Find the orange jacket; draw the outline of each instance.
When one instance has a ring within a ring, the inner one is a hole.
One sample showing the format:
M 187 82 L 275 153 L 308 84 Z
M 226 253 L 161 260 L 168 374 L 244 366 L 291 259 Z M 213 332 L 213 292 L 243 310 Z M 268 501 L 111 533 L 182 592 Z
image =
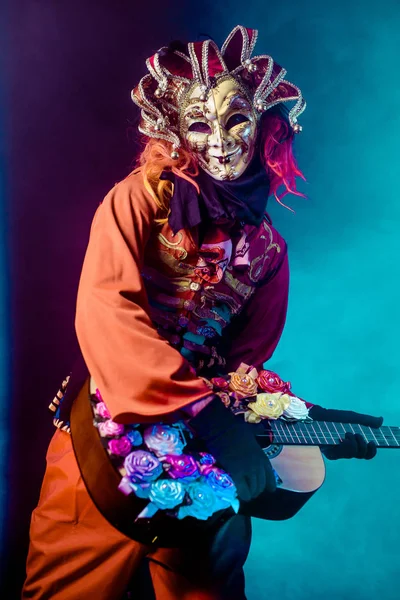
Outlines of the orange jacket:
M 202 247 L 206 260 L 200 256 L 195 240 L 189 232 L 181 231 L 175 239 L 167 223 L 161 228 L 153 224 L 158 210 L 155 201 L 145 189 L 141 173 L 137 171 L 115 186 L 97 209 L 92 225 L 78 290 L 76 313 L 76 332 L 84 359 L 114 420 L 120 424 L 170 413 L 209 395 L 210 389 L 189 362 L 168 338 L 168 332 L 156 327 L 155 321 L 161 303 L 176 305 L 181 313 L 191 306 L 205 305 L 205 297 L 226 298 L 234 318 L 235 343 L 227 353 L 228 366 L 232 369 L 232 361 L 251 360 L 262 364 L 272 353 L 280 336 L 286 315 L 287 293 L 287 264 L 285 243 L 274 228 L 246 226 L 248 233 L 237 242 L 233 249 L 229 237 L 215 229 L 218 242 L 213 245 L 221 252 L 230 244 L 232 254 L 218 265 L 212 278 L 206 265 L 214 267 L 207 257 L 213 244 Z M 156 294 L 143 278 L 150 273 L 156 273 Z M 189 348 L 194 348 L 193 340 L 206 338 L 191 332 L 184 344 Z M 255 340 L 264 319 L 268 319 L 261 339 Z M 244 307 L 245 323 L 240 325 L 240 316 L 234 315 Z M 173 317 L 171 305 L 159 316 Z M 158 302 L 149 303 L 149 289 Z M 251 336 L 242 336 L 243 325 Z M 279 299 L 272 287 L 279 291 Z M 257 255 L 251 255 L 254 247 Z

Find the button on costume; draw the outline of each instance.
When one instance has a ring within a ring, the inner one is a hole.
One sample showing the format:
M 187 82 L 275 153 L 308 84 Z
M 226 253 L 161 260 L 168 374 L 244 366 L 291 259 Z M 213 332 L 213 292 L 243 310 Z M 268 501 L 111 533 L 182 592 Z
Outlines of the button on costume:
M 250 517 L 240 512 L 238 503 L 252 500 L 265 490 L 273 494 L 276 483 L 270 464 L 255 440 L 256 424 L 269 415 L 259 410 L 230 411 L 229 390 L 237 406 L 253 385 L 250 375 L 254 368 L 263 380 L 263 365 L 272 356 L 283 330 L 287 309 L 289 274 L 286 244 L 265 212 L 268 197 L 282 185 L 285 192 L 296 192 L 295 177 L 301 175 L 291 154 L 294 135 L 302 129 L 296 120 L 306 106 L 299 89 L 284 79 L 285 71 L 268 56 L 252 56 L 258 32 L 239 26 L 232 31 L 220 50 L 212 40 L 164 47 L 147 61 L 148 72 L 131 94 L 141 111 L 140 130 L 146 143 L 137 169 L 109 192 L 94 214 L 77 296 L 76 328 L 81 354 L 51 406 L 57 428 L 47 453 L 47 466 L 38 506 L 32 514 L 31 536 L 23 598 L 54 599 L 95 598 L 99 600 L 120 599 L 144 563 L 148 563 L 156 599 L 245 599 L 243 569 L 251 539 Z M 211 471 L 231 494 L 219 495 L 217 509 L 231 508 L 230 517 L 184 546 L 170 547 L 133 540 L 108 522 L 92 500 L 95 496 L 84 482 L 71 442 L 71 410 L 78 393 L 89 377 L 95 428 L 122 481 L 116 493 L 152 499 L 154 512 L 175 509 L 176 522 L 184 523 L 188 515 L 206 523 L 214 509 L 202 514 L 201 500 L 191 495 L 195 486 L 209 484 Z M 173 435 L 166 425 L 181 422 L 204 447 L 200 459 L 184 454 L 181 441 L 163 451 L 151 446 L 152 435 Z M 315 407 L 290 394 L 281 399 L 281 410 L 269 417 L 308 418 Z M 153 447 L 154 470 L 145 482 L 132 470 L 133 458 L 147 460 Z M 172 485 L 176 504 L 154 495 Z M 132 598 L 142 598 L 139 583 L 132 586 Z M 364 457 L 372 457 L 374 450 L 370 445 Z

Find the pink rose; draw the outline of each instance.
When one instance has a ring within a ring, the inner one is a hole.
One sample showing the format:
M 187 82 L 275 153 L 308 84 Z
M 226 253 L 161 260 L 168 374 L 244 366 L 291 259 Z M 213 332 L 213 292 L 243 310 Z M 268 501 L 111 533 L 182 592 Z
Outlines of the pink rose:
M 101 418 L 110 419 L 111 419 L 111 415 L 107 407 L 104 402 L 99 402 L 95 407 L 96 412 Z
M 181 455 L 168 455 L 164 457 L 165 460 L 164 465 L 169 476 L 174 479 L 186 479 L 187 481 L 196 479 L 200 475 L 197 463 L 191 455 L 179 454 Z
M 171 426 L 160 424 L 155 424 L 145 429 L 143 434 L 144 442 L 148 449 L 153 452 L 159 457 L 168 454 L 172 454 L 177 455 L 182 453 L 185 444 L 182 439 L 179 430 Z
M 272 393 L 277 392 L 288 393 L 291 387 L 290 382 L 285 382 L 275 373 L 271 371 L 267 370 L 262 370 L 259 374 L 257 381 L 260 388 L 264 391 Z
M 110 453 L 116 456 L 126 456 L 130 453 L 132 445 L 128 437 L 126 436 L 122 436 L 118 439 L 113 439 L 108 442 L 108 449 Z
M 104 422 L 99 422 L 98 427 L 99 432 L 102 437 L 113 437 L 122 435 L 124 432 L 124 426 L 116 423 L 110 419 Z

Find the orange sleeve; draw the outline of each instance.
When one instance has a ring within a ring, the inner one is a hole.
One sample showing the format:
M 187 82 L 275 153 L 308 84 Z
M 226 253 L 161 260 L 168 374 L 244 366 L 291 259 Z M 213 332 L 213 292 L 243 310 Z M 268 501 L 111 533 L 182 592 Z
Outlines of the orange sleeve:
M 84 359 L 114 420 L 120 423 L 134 422 L 143 417 L 149 417 L 170 413 L 208 395 L 210 391 L 204 381 L 196 375 L 185 358 L 158 334 L 149 316 L 148 301 L 140 272 L 143 261 L 144 248 L 149 238 L 157 208 L 154 201 L 144 188 L 141 172 L 133 174 L 113 188 L 98 208 L 92 223 L 89 241 L 84 261 L 78 290 L 75 325 L 78 339 Z

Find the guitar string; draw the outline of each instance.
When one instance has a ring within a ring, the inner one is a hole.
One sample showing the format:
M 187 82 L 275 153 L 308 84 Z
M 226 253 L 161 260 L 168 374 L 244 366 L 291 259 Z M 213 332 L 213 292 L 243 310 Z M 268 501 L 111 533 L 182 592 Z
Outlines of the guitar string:
M 277 430 L 281 437 L 285 437 L 287 442 L 287 437 L 285 430 L 288 432 L 293 443 L 297 442 L 291 432 L 295 433 L 297 440 L 301 442 L 300 438 L 297 432 L 298 431 L 307 443 L 307 437 L 312 444 L 319 443 L 329 443 L 321 425 L 325 425 L 327 432 L 335 444 L 340 442 L 343 438 L 338 431 L 335 424 L 333 422 L 329 424 L 334 427 L 337 437 L 332 433 L 327 422 L 318 422 L 322 437 L 316 432 L 312 423 L 308 424 L 301 423 L 288 425 L 280 422 L 278 428 L 278 423 L 274 423 L 272 430 Z M 365 427 L 370 433 L 370 435 L 362 429 L 362 425 L 357 425 L 358 431 L 355 431 L 351 424 L 345 424 L 351 429 L 352 433 L 360 433 L 368 441 L 373 441 L 379 446 L 384 444 L 388 447 L 392 447 L 382 430 L 382 428 L 374 433 L 370 427 Z M 386 429 L 394 439 L 396 446 L 400 446 L 395 434 L 391 427 L 386 426 Z M 308 430 L 307 425 L 313 429 L 314 437 Z M 345 433 L 347 432 L 344 424 L 339 424 Z M 307 429 L 303 429 L 300 425 L 306 425 Z M 400 427 L 399 432 L 400 435 Z
M 320 445 L 332 445 L 332 443 L 328 441 L 324 440 L 319 436 L 308 436 L 308 438 L 305 438 L 305 443 L 309 442 L 313 444 Z M 385 444 L 378 442 L 376 446 L 383 447 L 395 448 L 400 446 L 397 440 L 395 444 L 391 444 L 387 442 Z M 287 435 L 285 438 L 278 435 L 274 435 L 274 441 L 276 442 L 279 436 L 280 443 L 288 443 Z M 344 438 L 339 436 L 337 437 L 331 436 L 333 444 L 335 445 L 341 442 Z M 304 444 L 303 440 L 296 440 L 292 437 L 290 441 L 294 444 L 298 443 L 300 441 L 300 445 Z M 375 440 L 367 438 L 366 442 L 367 441 L 373 441 Z
M 389 432 L 392 437 L 397 441 L 396 435 L 398 435 L 400 440 L 400 428 L 396 428 L 396 431 L 393 427 L 385 426 L 375 430 L 372 432 L 371 427 L 365 426 L 358 424 L 354 424 L 359 430 L 365 433 L 366 430 L 370 431 L 372 435 L 385 437 L 385 432 Z M 296 423 L 288 423 L 279 420 L 279 424 L 287 429 L 294 429 L 300 426 L 308 428 L 312 428 L 312 424 L 318 423 L 320 427 L 325 426 L 330 433 L 330 426 L 334 428 L 337 433 L 336 426 L 334 422 L 324 422 L 326 421 L 319 422 L 315 421 L 309 422 L 305 422 L 301 421 Z M 352 428 L 352 424 L 337 423 L 342 427 L 345 432 L 346 430 L 345 426 L 350 427 L 354 433 L 354 428 Z M 272 423 L 278 423 L 278 419 L 277 421 L 272 421 Z

